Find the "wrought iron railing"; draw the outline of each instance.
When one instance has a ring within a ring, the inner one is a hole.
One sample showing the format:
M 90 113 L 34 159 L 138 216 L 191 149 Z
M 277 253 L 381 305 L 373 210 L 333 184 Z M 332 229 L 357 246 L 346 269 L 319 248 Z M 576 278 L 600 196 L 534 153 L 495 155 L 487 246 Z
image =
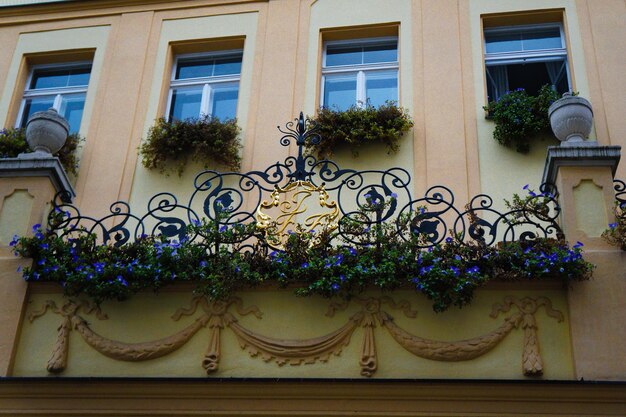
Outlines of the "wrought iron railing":
M 158 193 L 149 200 L 145 212 L 133 213 L 128 202 L 119 201 L 112 204 L 107 215 L 97 218 L 84 215 L 72 203 L 65 203 L 61 194 L 55 199 L 47 227 L 61 234 L 92 232 L 97 234 L 102 243 L 120 246 L 143 235 L 163 235 L 172 239 L 179 239 L 185 236 L 188 226 L 207 218 L 226 228 L 241 224 L 258 224 L 248 234 L 239 236 L 240 248 L 259 247 L 248 242 L 262 242 L 261 247 L 281 249 L 284 234 L 316 231 L 322 227 L 332 231 L 333 236 L 348 244 L 367 245 L 374 243 L 362 236 L 355 236 L 347 225 L 359 224 L 367 228 L 385 224 L 404 238 L 420 233 L 425 248 L 442 243 L 448 237 L 469 244 L 492 245 L 501 241 L 531 240 L 542 237 L 562 238 L 562 233 L 557 221 L 560 212 L 555 186 L 543 184 L 519 205 L 500 211 L 490 196 L 483 194 L 473 197 L 466 206 L 458 206 L 453 191 L 444 186 L 430 187 L 422 197 L 413 198 L 411 176 L 406 169 L 399 167 L 382 170 L 357 170 L 340 168 L 335 162 L 317 159 L 302 152 L 306 143 L 317 144 L 322 140 L 314 123 L 301 114 L 299 118 L 286 124 L 285 128 L 278 128 L 282 135 L 280 142 L 284 147 L 295 141 L 298 153 L 261 171 L 251 171 L 247 173 L 204 171 L 195 176 L 193 193 L 184 204 L 170 192 Z M 314 207 L 307 206 L 313 196 L 319 201 Z M 624 191 L 624 182 L 617 191 Z
M 626 182 L 622 180 L 616 179 L 614 179 L 614 190 L 616 194 L 616 200 L 618 204 L 621 208 L 626 208 Z

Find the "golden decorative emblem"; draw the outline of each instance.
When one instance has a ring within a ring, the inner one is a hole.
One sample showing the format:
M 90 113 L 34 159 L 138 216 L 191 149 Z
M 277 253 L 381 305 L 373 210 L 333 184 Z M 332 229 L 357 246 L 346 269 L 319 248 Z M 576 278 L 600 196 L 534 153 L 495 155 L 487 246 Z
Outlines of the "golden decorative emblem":
M 290 233 L 304 234 L 314 231 L 318 228 L 328 231 L 335 230 L 338 226 L 336 220 L 339 214 L 337 203 L 329 201 L 329 196 L 323 185 L 317 186 L 308 181 L 295 181 L 290 183 L 284 188 L 276 186 L 270 197 L 270 201 L 263 200 L 256 210 L 257 227 L 264 231 L 266 241 L 272 249 L 283 250 Z M 315 212 L 307 216 L 302 224 L 297 221 L 297 216 L 313 212 L 313 209 L 309 209 L 305 203 L 314 193 L 318 196 L 320 212 Z M 274 218 L 265 211 L 278 207 L 278 212 Z M 317 241 L 313 239 L 313 244 Z

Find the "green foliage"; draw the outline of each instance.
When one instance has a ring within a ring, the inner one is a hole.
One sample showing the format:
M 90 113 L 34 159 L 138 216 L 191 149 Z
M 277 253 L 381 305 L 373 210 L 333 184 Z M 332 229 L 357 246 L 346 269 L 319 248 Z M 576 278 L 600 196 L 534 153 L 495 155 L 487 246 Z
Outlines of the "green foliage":
M 368 106 L 361 108 L 354 106 L 345 111 L 328 108 L 320 108 L 317 116 L 314 120 L 319 129 L 319 133 L 322 139 L 319 145 L 306 144 L 307 150 L 315 152 L 320 159 L 332 157 L 335 148 L 341 144 L 348 144 L 354 156 L 358 155 L 358 147 L 366 143 L 380 142 L 386 145 L 389 153 L 399 151 L 399 141 L 403 134 L 413 127 L 413 122 L 407 110 L 396 106 L 394 102 L 388 102 L 380 107 Z
M 31 151 L 26 141 L 25 129 L 19 128 L 17 129 L 4 129 L 0 130 L 0 158 L 12 158 L 16 157 L 21 153 L 26 153 Z M 80 143 L 83 139 L 77 134 L 69 134 L 64 146 L 54 155 L 58 157 L 65 171 L 73 175 L 77 175 L 78 161 L 76 151 Z
M 161 172 L 165 172 L 171 167 L 170 163 L 176 161 L 174 165 L 177 173 L 181 175 L 190 156 L 193 161 L 201 162 L 207 167 L 210 160 L 236 171 L 240 168 L 241 158 L 239 153 L 241 146 L 239 138 L 240 129 L 234 119 L 222 121 L 208 116 L 199 119 L 191 119 L 169 122 L 162 118 L 157 119 L 154 126 L 150 128 L 147 138 L 141 145 L 139 149 L 143 165 L 150 169 L 157 169 Z
M 344 223 L 348 238 L 335 245 L 330 244 L 336 237 L 328 229 L 315 233 L 291 233 L 283 250 L 267 253 L 259 242 L 254 251 L 238 251 L 248 235 L 258 233 L 255 224 L 226 226 L 217 221 L 204 221 L 188 228 L 185 239 L 169 241 L 162 237 L 144 237 L 118 247 L 96 244 L 95 235 L 75 230 L 64 230 L 65 237 L 43 231 L 40 225 L 34 225 L 32 237 L 15 237 L 11 243 L 17 255 L 34 258 L 32 266 L 23 270 L 26 281 L 54 281 L 62 285 L 67 296 L 86 295 L 98 303 L 111 299 L 122 300 L 141 290 L 157 290 L 176 282 L 195 282 L 197 292 L 214 299 L 223 299 L 244 288 L 250 288 L 269 280 L 281 287 L 296 286 L 296 294 L 302 296 L 316 295 L 349 298 L 369 288 L 391 291 L 400 288 L 413 288 L 430 299 L 436 312 L 442 312 L 452 306 L 462 307 L 471 302 L 475 290 L 491 279 L 528 280 L 556 277 L 568 281 L 588 279 L 594 267 L 582 258 L 580 243 L 571 248 L 563 241 L 544 239 L 528 242 L 514 242 L 495 247 L 462 244 L 457 238 L 449 237 L 442 243 L 425 250 L 425 236 L 413 235 L 401 236 L 393 224 L 365 225 L 352 219 Z M 354 243 L 372 242 L 368 245 L 354 245 Z
M 550 203 L 554 201 L 555 196 L 549 193 L 543 193 L 537 194 L 534 190 L 530 189 L 528 183 L 522 188 L 527 191 L 527 195 L 522 197 L 516 193 L 513 196 L 511 201 L 504 199 L 505 206 L 509 209 L 513 222 L 524 221 L 526 220 L 528 216 L 535 216 L 543 220 L 550 220 Z
M 489 113 L 496 125 L 493 136 L 502 146 L 515 147 L 518 152 L 527 153 L 530 149 L 530 141 L 541 133 L 550 133 L 550 124 L 548 114 L 548 107 L 560 97 L 549 85 L 544 85 L 540 90 L 537 96 L 529 96 L 525 90 L 521 88 L 503 95 L 496 101 L 491 102 L 483 108 Z
M 622 206 L 617 200 L 615 203 L 614 212 L 617 222 L 609 224 L 609 228 L 603 232 L 602 237 L 610 244 L 621 248 L 621 250 L 626 251 L 626 202 Z

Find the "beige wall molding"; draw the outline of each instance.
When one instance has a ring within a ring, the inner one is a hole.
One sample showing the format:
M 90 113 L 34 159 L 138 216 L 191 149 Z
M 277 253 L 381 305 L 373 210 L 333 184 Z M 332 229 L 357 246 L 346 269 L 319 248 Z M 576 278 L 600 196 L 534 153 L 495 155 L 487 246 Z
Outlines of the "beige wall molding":
M 543 374 L 543 362 L 539 350 L 538 331 L 535 316 L 540 307 L 544 307 L 547 315 L 561 322 L 565 319 L 561 311 L 553 309 L 551 301 L 545 297 L 527 297 L 519 299 L 511 296 L 505 297 L 502 303 L 495 303 L 490 316 L 495 319 L 501 313 L 508 313 L 514 306 L 517 311 L 504 318 L 504 323 L 491 332 L 474 338 L 457 341 L 438 341 L 415 336 L 395 324 L 394 319 L 382 306 L 401 311 L 407 318 L 415 318 L 417 314 L 406 300 L 396 303 L 391 297 L 357 298 L 352 303 L 360 305 L 360 310 L 349 317 L 348 322 L 336 330 L 320 337 L 305 339 L 281 339 L 264 336 L 241 325 L 236 317 L 228 311 L 232 305 L 239 316 L 253 315 L 261 320 L 262 314 L 257 306 L 244 307 L 242 299 L 234 297 L 227 301 L 210 302 L 204 297 L 196 297 L 192 299 L 189 307 L 178 309 L 171 318 L 177 322 L 181 317 L 195 315 L 199 306 L 202 313 L 195 321 L 173 335 L 153 341 L 137 343 L 127 343 L 106 338 L 92 330 L 88 321 L 78 314 L 94 314 L 101 321 L 108 318 L 98 307 L 87 302 L 69 300 L 59 308 L 53 300 L 48 300 L 40 309 L 29 316 L 30 322 L 50 311 L 63 317 L 58 330 L 57 339 L 46 369 L 53 374 L 63 372 L 67 366 L 70 331 L 76 330 L 86 343 L 101 354 L 116 360 L 134 362 L 148 360 L 168 355 L 183 346 L 202 328 L 209 327 L 209 343 L 201 364 L 208 375 L 218 370 L 221 352 L 221 330 L 227 327 L 234 333 L 241 348 L 253 357 L 260 357 L 267 362 L 274 361 L 280 366 L 287 364 L 297 365 L 328 361 L 332 355 L 339 355 L 350 342 L 351 337 L 357 328 L 364 328 L 359 361 L 362 376 L 370 377 L 375 374 L 378 364 L 374 330 L 379 325 L 385 328 L 396 342 L 413 355 L 430 360 L 451 362 L 471 360 L 487 353 L 497 345 L 514 329 L 524 329 L 524 344 L 522 356 L 522 368 L 525 376 L 535 376 Z M 327 317 L 333 317 L 336 311 L 347 309 L 349 302 L 338 303 L 332 302 L 327 312 Z

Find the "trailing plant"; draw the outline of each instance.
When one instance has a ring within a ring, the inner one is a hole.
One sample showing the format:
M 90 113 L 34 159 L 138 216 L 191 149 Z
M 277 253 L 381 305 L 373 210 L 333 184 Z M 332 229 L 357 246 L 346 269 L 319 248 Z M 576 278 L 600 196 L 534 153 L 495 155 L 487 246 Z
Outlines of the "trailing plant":
M 617 222 L 609 224 L 609 228 L 603 232 L 602 237 L 610 244 L 621 248 L 621 250 L 626 251 L 626 203 L 621 203 L 618 201 L 615 202 L 614 212 Z
M 21 153 L 26 153 L 31 152 L 27 142 L 24 128 L 18 128 L 16 129 L 4 129 L 0 130 L 0 158 L 12 158 L 16 157 Z M 76 155 L 76 151 L 80 143 L 84 140 L 78 133 L 69 134 L 64 145 L 54 156 L 58 157 L 65 171 L 73 175 L 77 175 L 78 164 L 78 160 Z
M 344 111 L 323 107 L 319 109 L 317 116 L 313 120 L 318 127 L 322 141 L 318 144 L 306 143 L 308 152 L 314 152 L 321 159 L 331 157 L 339 144 L 348 144 L 354 156 L 358 156 L 358 148 L 364 144 L 375 142 L 383 143 L 387 147 L 388 153 L 397 152 L 399 148 L 399 141 L 403 134 L 413 127 L 413 122 L 407 110 L 397 106 L 394 102 L 389 101 L 379 107 L 368 105 L 362 108 L 354 105 Z
M 530 141 L 541 133 L 550 133 L 550 123 L 548 115 L 548 107 L 559 98 L 559 94 L 548 85 L 544 85 L 539 91 L 538 96 L 531 96 L 522 87 L 506 93 L 484 107 L 496 124 L 493 136 L 500 144 L 509 147 L 514 147 L 518 152 L 527 153 L 530 149 Z
M 177 174 L 181 175 L 189 159 L 202 163 L 207 167 L 209 161 L 214 161 L 232 170 L 239 171 L 241 160 L 239 152 L 241 147 L 239 136 L 240 130 L 235 119 L 221 120 L 208 116 L 197 119 L 176 120 L 169 122 L 162 118 L 157 119 L 154 125 L 150 129 L 146 138 L 139 149 L 143 165 L 149 169 L 157 169 L 161 172 L 165 172 L 174 165 Z
M 522 197 L 516 193 L 513 196 L 511 201 L 504 199 L 505 206 L 508 208 L 512 218 L 516 221 L 524 221 L 526 216 L 533 215 L 538 217 L 543 220 L 548 220 L 550 215 L 550 204 L 554 200 L 555 196 L 548 192 L 537 193 L 526 184 L 523 188 L 527 193 L 527 195 Z
M 441 312 L 452 306 L 462 307 L 470 303 L 475 290 L 492 279 L 535 280 L 550 277 L 562 278 L 566 282 L 588 279 L 594 267 L 582 258 L 581 243 L 570 248 L 566 242 L 549 239 L 508 243 L 498 247 L 463 243 L 453 235 L 440 244 L 424 249 L 425 236 L 412 234 L 402 235 L 393 224 L 367 225 L 346 217 L 343 226 L 350 232 L 345 236 L 357 236 L 369 245 L 352 245 L 347 241 L 331 244 L 336 237 L 329 229 L 307 234 L 299 229 L 289 235 L 283 251 L 266 251 L 259 236 L 255 250 L 243 250 L 247 237 L 256 231 L 255 224 L 226 226 L 218 220 L 199 222 L 188 227 L 182 240 L 168 240 L 161 236 L 145 236 L 119 247 L 96 244 L 96 236 L 80 230 L 65 229 L 60 235 L 44 231 L 40 225 L 33 226 L 33 237 L 15 237 L 11 243 L 17 255 L 33 258 L 33 265 L 21 271 L 26 281 L 53 281 L 62 285 L 67 296 L 86 295 L 98 303 L 111 299 L 124 300 L 140 290 L 157 290 L 176 282 L 195 282 L 197 292 L 214 299 L 223 299 L 239 290 L 253 287 L 270 279 L 281 287 L 296 285 L 296 295 L 306 296 L 316 294 L 326 297 L 340 296 L 347 299 L 371 287 L 386 291 L 402 288 L 413 288 L 431 299 L 434 311 Z M 371 206 L 358 215 L 370 216 L 378 207 Z

